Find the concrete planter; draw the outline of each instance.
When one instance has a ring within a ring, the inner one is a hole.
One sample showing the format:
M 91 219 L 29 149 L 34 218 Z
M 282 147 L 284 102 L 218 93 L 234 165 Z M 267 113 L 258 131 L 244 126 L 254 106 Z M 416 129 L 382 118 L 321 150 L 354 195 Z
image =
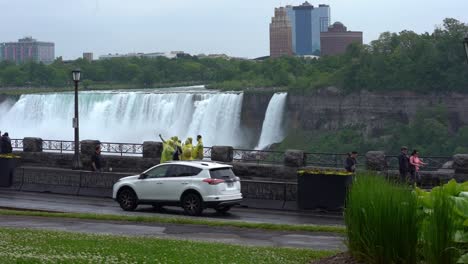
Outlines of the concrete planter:
M 11 187 L 13 182 L 14 172 L 18 164 L 18 158 L 4 158 L 0 157 L 0 187 Z
M 351 183 L 353 178 L 353 174 L 344 172 L 334 172 L 316 171 L 312 172 L 304 171 L 299 171 L 297 178 L 297 186 L 298 196 L 297 201 L 299 209 L 315 209 L 336 210 L 340 210 L 344 207 L 348 188 Z

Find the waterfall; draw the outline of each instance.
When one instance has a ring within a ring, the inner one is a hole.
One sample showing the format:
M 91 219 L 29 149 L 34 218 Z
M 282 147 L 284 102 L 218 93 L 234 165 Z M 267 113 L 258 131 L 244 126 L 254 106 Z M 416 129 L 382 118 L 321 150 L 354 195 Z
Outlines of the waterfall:
M 180 90 L 169 89 L 149 91 L 92 91 L 80 92 L 79 99 L 80 139 L 97 139 L 103 142 L 121 142 L 140 143 L 147 140 L 154 141 L 159 141 L 158 134 L 162 134 L 166 138 L 176 135 L 183 139 L 190 137 L 196 138 L 199 133 L 204 137 L 204 146 L 221 145 L 239 146 L 242 142 L 240 135 L 240 121 L 243 93 L 228 93 L 212 92 L 202 89 L 186 90 Z M 56 93 L 54 94 L 34 94 L 22 95 L 14 105 L 0 115 L 0 130 L 9 132 L 11 138 L 40 137 L 44 139 L 54 139 L 73 140 L 72 119 L 74 115 L 74 93 Z
M 274 143 L 281 142 L 285 137 L 283 125 L 283 116 L 285 108 L 286 103 L 287 93 L 275 93 L 271 99 L 268 105 L 266 112 L 258 145 L 257 145 L 256 149 L 260 150 L 265 148 Z

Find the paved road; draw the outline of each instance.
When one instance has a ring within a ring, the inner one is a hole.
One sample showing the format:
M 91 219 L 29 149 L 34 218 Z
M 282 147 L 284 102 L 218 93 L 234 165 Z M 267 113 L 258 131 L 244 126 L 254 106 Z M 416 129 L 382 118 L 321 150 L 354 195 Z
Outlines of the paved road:
M 151 206 L 139 206 L 135 212 L 126 212 L 120 209 L 117 203 L 108 198 L 98 198 L 78 196 L 41 193 L 24 192 L 20 192 L 8 190 L 0 190 L 0 207 L 41 210 L 50 211 L 107 214 L 130 215 L 164 216 L 169 217 L 186 217 L 181 209 L 176 207 L 168 207 L 159 212 L 155 212 Z M 308 213 L 288 211 L 270 210 L 243 208 L 233 208 L 228 214 L 224 215 L 217 214 L 214 210 L 206 210 L 201 218 L 204 219 L 231 221 L 230 220 L 240 221 L 283 224 L 305 224 L 328 225 L 344 225 L 342 217 L 338 215 L 323 215 L 315 213 Z
M 283 247 L 306 248 L 318 250 L 345 250 L 344 238 L 338 235 L 303 232 L 286 232 L 244 229 L 240 228 L 199 226 L 189 225 L 157 224 L 108 221 L 100 221 L 56 218 L 14 216 L 2 216 L 0 219 L 0 226 L 12 228 L 26 228 L 50 230 L 87 233 L 153 237 L 205 241 L 254 246 L 268 246 Z

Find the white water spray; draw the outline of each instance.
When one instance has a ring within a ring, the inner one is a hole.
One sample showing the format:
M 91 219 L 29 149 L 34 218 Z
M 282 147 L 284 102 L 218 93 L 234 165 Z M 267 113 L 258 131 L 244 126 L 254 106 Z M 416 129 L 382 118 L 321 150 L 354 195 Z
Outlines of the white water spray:
M 80 127 L 80 139 L 97 139 L 103 142 L 122 142 L 139 143 L 146 140 L 159 141 L 158 134 L 162 134 L 166 138 L 176 135 L 183 139 L 190 137 L 196 138 L 199 133 L 204 137 L 204 146 L 221 145 L 241 146 L 242 142 L 240 136 L 240 121 L 243 93 L 224 93 L 210 92 L 198 89 L 194 91 L 178 91 L 167 89 L 165 93 L 156 92 L 130 92 L 126 91 L 108 92 L 80 92 L 79 101 Z M 37 94 L 23 95 L 11 108 L 0 115 L 0 130 L 9 132 L 11 138 L 40 137 L 44 139 L 52 139 L 73 140 L 72 120 L 74 113 L 74 93 L 57 93 L 55 94 Z

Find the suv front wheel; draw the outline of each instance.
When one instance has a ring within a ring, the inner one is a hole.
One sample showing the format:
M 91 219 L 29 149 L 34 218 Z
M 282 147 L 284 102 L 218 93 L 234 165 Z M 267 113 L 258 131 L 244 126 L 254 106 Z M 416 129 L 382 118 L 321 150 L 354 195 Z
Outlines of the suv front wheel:
M 121 208 L 126 211 L 131 211 L 135 210 L 138 205 L 138 200 L 137 196 L 133 190 L 128 188 L 126 188 L 118 192 L 117 200 L 119 203 Z
M 203 203 L 201 198 L 198 194 L 194 193 L 186 193 L 182 198 L 182 206 L 186 214 L 193 216 L 197 216 L 202 214 L 203 209 Z

